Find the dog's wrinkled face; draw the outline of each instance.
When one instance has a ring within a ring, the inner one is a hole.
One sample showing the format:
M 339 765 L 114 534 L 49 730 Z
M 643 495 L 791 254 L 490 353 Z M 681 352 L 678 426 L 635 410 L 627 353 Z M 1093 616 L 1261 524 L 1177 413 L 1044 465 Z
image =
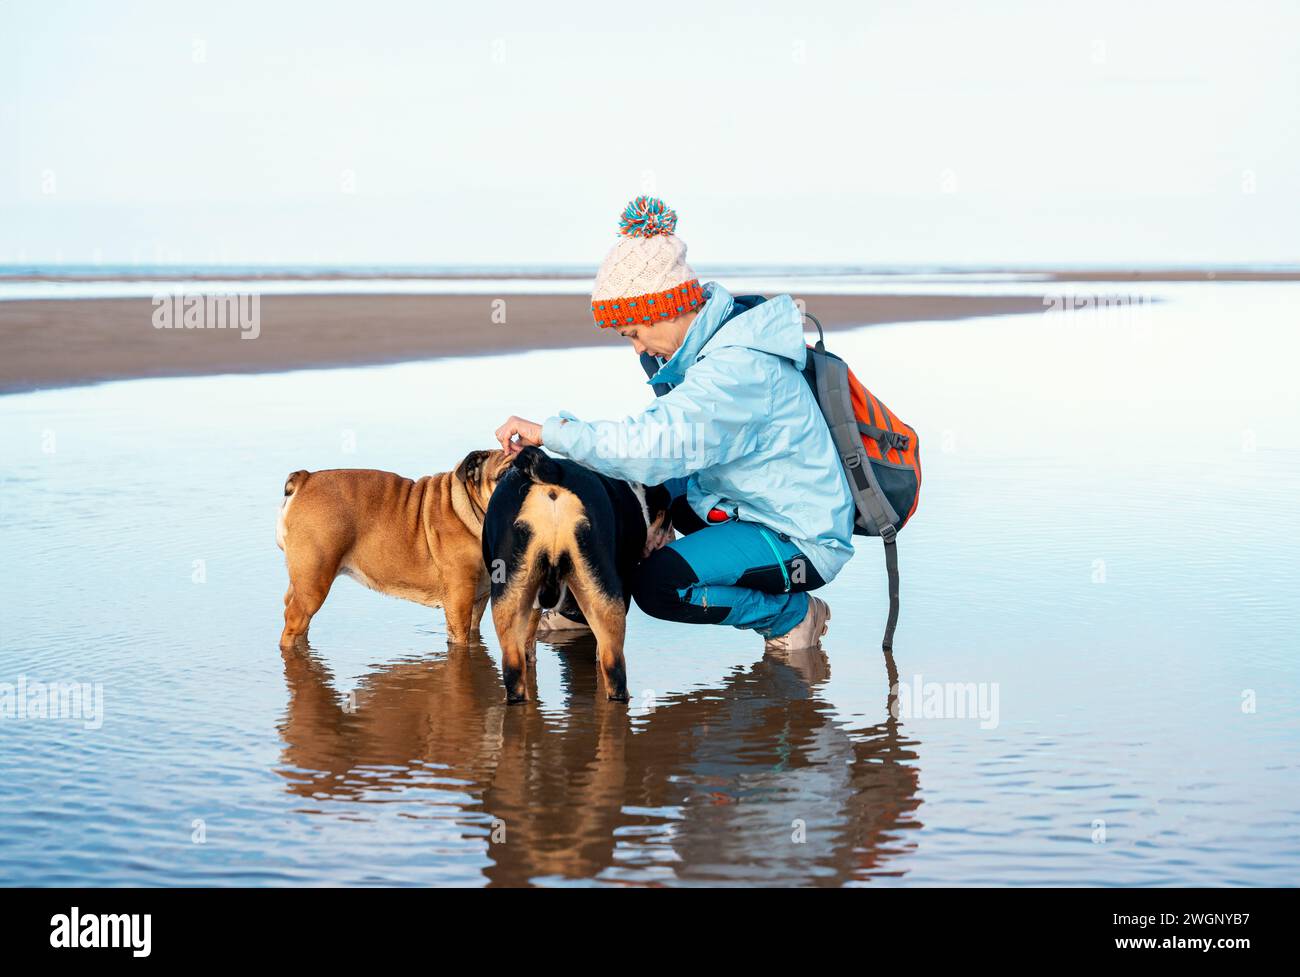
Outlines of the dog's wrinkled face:
M 642 555 L 643 560 L 652 553 L 675 539 L 676 535 L 672 525 L 670 507 L 671 500 L 668 490 L 661 485 L 645 487 L 646 506 L 650 521 L 647 527 L 646 540 Z
M 498 481 L 510 467 L 511 459 L 504 451 L 498 450 L 476 450 L 469 453 L 456 468 L 454 474 L 455 478 L 464 484 L 467 493 L 474 504 L 480 511 L 485 510 Z

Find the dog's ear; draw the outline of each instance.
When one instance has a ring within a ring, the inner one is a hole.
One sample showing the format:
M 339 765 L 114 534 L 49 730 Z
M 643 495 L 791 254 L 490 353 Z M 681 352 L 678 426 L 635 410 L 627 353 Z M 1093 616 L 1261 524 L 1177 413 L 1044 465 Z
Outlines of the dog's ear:
M 487 450 L 476 450 L 469 453 L 460 463 L 455 470 L 454 474 L 457 479 L 466 484 L 474 484 L 481 480 L 484 463 L 494 452 Z
M 499 480 L 512 466 L 514 457 L 501 450 L 495 450 L 488 453 L 489 459 L 485 460 L 484 465 L 493 481 Z

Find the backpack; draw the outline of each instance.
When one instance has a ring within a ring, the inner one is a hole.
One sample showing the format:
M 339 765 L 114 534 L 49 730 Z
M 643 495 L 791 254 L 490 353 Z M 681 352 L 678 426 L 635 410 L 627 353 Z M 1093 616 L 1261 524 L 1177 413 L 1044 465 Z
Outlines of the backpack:
M 899 584 L 896 535 L 917 509 L 921 479 L 919 440 L 914 429 L 904 423 L 859 382 L 843 360 L 826 350 L 822 325 L 812 314 L 803 314 L 817 326 L 818 343 L 809 347 L 803 374 L 827 422 L 857 509 L 853 534 L 883 538 L 889 591 L 889 611 L 882 647 L 890 652 L 899 612 Z M 734 307 L 728 320 L 767 300 L 761 295 L 734 296 Z M 662 362 L 647 352 L 639 358 L 648 377 L 653 377 Z M 654 384 L 655 396 L 662 396 L 672 388 L 667 384 Z
M 891 651 L 899 610 L 899 584 L 896 535 L 918 508 L 921 477 L 918 435 L 861 384 L 845 362 L 825 349 L 823 329 L 814 315 L 804 313 L 816 326 L 819 338 L 815 345 L 809 346 L 804 375 L 829 427 L 857 508 L 853 535 L 879 536 L 884 542 L 889 596 L 889 611 L 882 647 Z

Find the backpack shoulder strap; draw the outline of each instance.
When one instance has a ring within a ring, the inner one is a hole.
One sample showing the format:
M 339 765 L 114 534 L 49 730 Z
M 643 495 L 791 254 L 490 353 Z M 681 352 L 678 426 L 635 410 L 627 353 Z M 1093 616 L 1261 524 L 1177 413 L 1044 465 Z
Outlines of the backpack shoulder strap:
M 840 456 L 856 506 L 871 522 L 884 543 L 889 594 L 889 612 L 882 647 L 891 651 L 899 610 L 899 582 L 896 544 L 898 516 L 880 486 L 863 447 L 859 423 L 853 410 L 847 364 L 825 354 L 824 342 L 820 339 L 808 353 L 813 359 L 818 402 L 830 428 L 835 447 Z
M 899 614 L 899 577 L 896 540 L 896 529 L 893 534 L 885 538 L 883 534 L 889 596 L 889 607 L 886 627 L 882 642 L 882 649 L 888 652 L 892 651 L 894 634 Z

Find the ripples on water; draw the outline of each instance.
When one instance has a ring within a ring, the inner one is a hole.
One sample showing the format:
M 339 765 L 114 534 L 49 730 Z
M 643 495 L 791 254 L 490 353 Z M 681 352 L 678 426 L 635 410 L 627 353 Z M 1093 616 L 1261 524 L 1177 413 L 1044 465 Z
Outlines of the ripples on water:
M 382 467 L 413 475 L 448 468 L 511 412 L 540 417 L 562 406 L 588 416 L 626 414 L 646 397 L 634 357 L 617 348 L 267 376 L 140 381 L 0 398 L 3 455 L 0 680 L 102 682 L 102 729 L 67 720 L 0 720 L 0 880 L 12 884 L 577 884 L 1292 884 L 1300 867 L 1295 591 L 1300 435 L 1293 286 L 1160 286 L 1163 303 L 1141 309 L 908 325 L 832 335 L 831 343 L 922 435 L 927 473 L 919 516 L 902 536 L 903 608 L 895 662 L 904 691 L 941 681 L 997 686 L 997 722 L 889 713 L 890 665 L 879 652 L 885 580 L 873 541 L 826 592 L 836 611 L 824 656 L 767 660 L 752 634 L 661 624 L 634 611 L 628 642 L 631 707 L 601 698 L 589 637 L 540 647 L 533 706 L 504 707 L 495 642 L 448 650 L 441 615 L 340 582 L 313 625 L 311 653 L 282 656 L 276 648 L 285 575 L 272 530 L 284 475 L 297 468 Z

